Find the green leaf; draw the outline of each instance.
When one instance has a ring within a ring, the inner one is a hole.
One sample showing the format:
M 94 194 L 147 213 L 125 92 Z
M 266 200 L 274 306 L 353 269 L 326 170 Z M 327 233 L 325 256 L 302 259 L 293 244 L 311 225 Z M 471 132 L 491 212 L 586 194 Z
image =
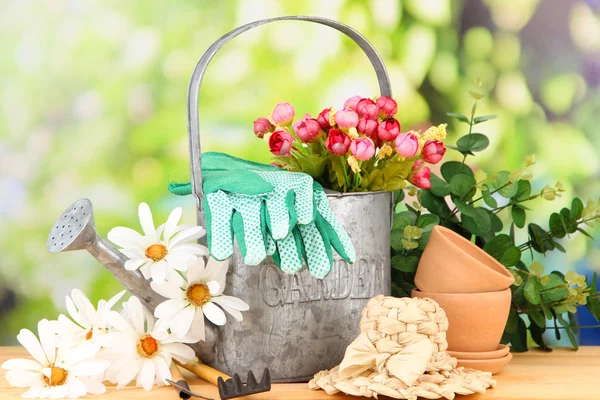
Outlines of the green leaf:
M 453 201 L 458 210 L 461 212 L 461 215 L 467 215 L 473 217 L 476 215 L 475 209 L 476 208 L 472 206 L 467 204 L 461 200 L 455 197 L 453 197 Z
M 578 228 L 577 231 L 581 232 L 584 235 L 593 240 L 595 240 L 594 237 L 582 228 Z
M 436 225 L 440 224 L 440 219 L 437 215 L 431 214 L 422 214 L 417 218 L 416 222 L 416 226 L 422 229 L 424 232 L 430 230 Z
M 452 193 L 462 199 L 467 198 L 470 193 L 475 193 L 474 188 L 476 184 L 474 177 L 468 175 L 462 174 L 457 174 L 452 177 L 450 184 L 450 189 Z
M 493 212 L 489 210 L 486 210 L 491 221 L 491 231 L 492 233 L 496 233 L 502 231 L 503 227 L 503 225 L 502 221 L 498 216 L 498 215 Z
M 578 350 L 579 347 L 577 339 L 575 334 L 572 329 L 572 328 L 569 323 L 565 320 L 561 314 L 556 314 L 556 318 L 562 327 L 563 326 L 572 345 L 574 349 L 574 350 Z
M 391 262 L 392 267 L 400 271 L 405 272 L 416 272 L 419 261 L 419 257 L 412 255 L 404 256 L 406 255 L 396 255 L 392 257 Z
M 497 200 L 491 195 L 491 191 L 489 189 L 487 190 L 483 190 L 481 191 L 484 202 L 490 207 L 493 208 L 497 208 L 498 206 Z
M 578 225 L 576 219 L 572 218 L 570 210 L 566 208 L 562 208 L 560 212 L 560 215 L 565 225 L 566 232 L 570 234 L 575 233 L 577 230 Z
M 529 325 L 529 329 L 532 338 L 536 344 L 542 348 L 542 350 L 549 352 L 553 350 L 550 348 L 545 341 L 543 334 L 545 333 L 545 326 L 543 327 L 538 326 L 535 322 Z M 532 319 L 531 316 L 530 314 L 530 319 Z
M 552 320 L 553 318 L 552 312 L 550 311 L 543 301 L 541 301 L 540 304 L 541 309 L 547 320 Z
M 395 229 L 401 230 L 403 231 L 405 227 L 410 225 L 414 225 L 417 219 L 417 215 L 409 211 L 404 211 L 394 215 L 392 228 Z
M 525 226 L 526 220 L 526 214 L 525 210 L 516 205 L 515 204 L 512 208 L 511 212 L 514 223 L 518 228 L 522 228 Z
M 548 274 L 548 281 L 542 287 L 541 291 L 543 301 L 547 304 L 550 303 L 560 302 L 568 297 L 568 290 L 566 287 L 564 279 L 555 273 Z
M 525 322 L 519 315 L 518 319 L 518 323 L 517 328 L 515 333 L 510 336 L 510 340 L 512 351 L 517 352 L 524 352 L 528 350 L 527 341 L 527 328 Z
M 517 188 L 518 186 L 517 192 L 514 196 L 513 198 L 517 201 L 524 201 L 528 199 L 531 195 L 531 185 L 530 181 L 526 180 L 519 180 L 517 183 Z
M 492 225 L 490 216 L 488 214 L 487 210 L 480 208 L 476 208 L 473 216 L 466 215 L 462 215 L 462 221 L 464 226 L 468 231 L 477 236 L 483 236 L 491 231 Z
M 556 247 L 546 231 L 536 224 L 530 223 L 528 226 L 528 231 L 529 235 L 532 239 L 532 245 L 533 249 L 540 253 L 553 250 Z
M 506 198 L 511 198 L 517 194 L 518 188 L 518 183 L 516 182 L 510 183 L 510 171 L 501 171 L 496 174 L 496 178 L 494 182 L 495 188 L 500 195 Z
M 391 192 L 396 191 L 402 189 L 405 185 L 405 179 L 410 172 L 412 167 L 412 163 L 402 162 L 394 162 L 392 163 L 387 163 L 385 169 L 383 169 L 383 184 L 381 189 Z
M 546 324 L 546 322 L 545 318 L 541 312 L 536 310 L 532 310 L 527 313 L 531 321 L 533 321 L 535 325 L 536 325 L 541 328 L 545 328 Z
M 496 236 L 490 240 L 484 245 L 483 250 L 495 259 L 500 262 L 501 262 L 503 256 L 509 248 L 514 247 L 513 241 L 507 234 L 501 234 Z M 516 261 L 515 264 L 511 264 L 510 266 L 516 265 Z
M 482 116 L 479 116 L 474 118 L 474 125 L 496 118 L 496 115 L 486 115 Z
M 400 189 L 400 190 L 394 192 L 394 204 L 396 204 L 396 209 L 395 207 L 394 213 L 397 213 L 399 208 L 401 204 L 400 203 L 404 200 L 405 196 L 405 194 L 404 190 Z
M 424 207 L 430 212 L 437 215 L 441 218 L 447 218 L 451 215 L 451 211 L 446 202 L 444 198 L 436 196 L 430 191 L 424 190 L 421 194 L 421 202 Z
M 464 115 L 457 113 L 448 112 L 446 115 L 456 118 L 460 121 L 465 123 L 470 124 L 470 120 Z
M 588 283 L 590 288 L 590 293 L 587 300 L 586 307 L 594 317 L 597 321 L 600 320 L 600 301 L 597 297 L 597 274 L 598 273 L 594 272 L 591 283 L 592 284 Z
M 457 142 L 457 148 L 462 152 L 477 152 L 485 150 L 489 145 L 489 140 L 487 136 L 479 133 L 473 133 L 462 136 Z
M 573 220 L 577 220 L 582 217 L 584 206 L 583 202 L 578 198 L 574 198 L 571 205 L 571 209 L 570 213 L 571 217 Z
M 457 161 L 450 161 L 444 163 L 441 167 L 441 172 L 444 179 L 449 183 L 455 175 L 460 174 L 464 174 L 473 177 L 474 175 L 473 171 L 467 165 Z
M 552 213 L 549 219 L 549 224 L 550 230 L 553 236 L 557 238 L 562 238 L 566 236 L 566 233 L 565 226 L 560 215 L 559 214 L 555 212 L 556 213 Z
M 511 308 L 507 322 L 505 328 L 505 332 L 511 334 L 516 332 L 517 331 L 519 315 L 518 314 L 514 308 Z
M 541 299 L 540 292 L 541 288 L 541 284 L 538 277 L 534 276 L 530 276 L 525 284 L 524 289 L 524 294 L 527 301 L 532 304 L 536 305 L 540 304 Z
M 393 249 L 397 251 L 401 251 L 403 250 L 403 246 L 401 241 L 404 237 L 404 230 L 402 229 L 392 229 L 390 232 L 390 244 Z
M 515 246 L 511 246 L 513 247 L 508 248 L 504 255 L 502 256 L 501 260 L 499 260 L 504 266 L 509 267 L 514 266 L 520 261 L 522 254 L 521 250 L 517 247 Z
M 447 196 L 451 193 L 450 188 L 450 184 L 446 182 L 433 173 L 432 172 L 430 180 L 431 186 L 430 191 L 435 195 L 441 197 Z

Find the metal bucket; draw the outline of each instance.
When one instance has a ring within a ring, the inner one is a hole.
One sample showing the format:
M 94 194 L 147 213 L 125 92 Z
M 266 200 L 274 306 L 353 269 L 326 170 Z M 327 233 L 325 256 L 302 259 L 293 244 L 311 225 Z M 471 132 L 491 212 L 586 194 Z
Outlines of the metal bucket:
M 332 272 L 323 280 L 312 278 L 306 270 L 290 276 L 282 273 L 270 258 L 257 266 L 246 266 L 239 251 L 235 249 L 227 278 L 226 294 L 242 298 L 250 305 L 250 311 L 244 313 L 244 320 L 240 322 L 230 320 L 223 328 L 207 324 L 207 340 L 193 346 L 202 361 L 228 374 L 251 369 L 260 371 L 264 367 L 269 367 L 272 379 L 279 382 L 307 381 L 318 371 L 331 368 L 340 363 L 348 344 L 358 336 L 361 312 L 369 299 L 378 294 L 390 295 L 391 289 L 389 242 L 392 210 L 392 193 L 383 192 L 342 194 L 329 192 L 328 199 L 334 212 L 350 236 L 356 248 L 356 261 L 352 266 L 336 255 Z M 200 143 L 198 119 L 198 96 L 203 75 L 211 59 L 224 44 L 237 35 L 254 27 L 277 20 L 300 20 L 318 23 L 332 27 L 348 35 L 364 50 L 376 70 L 382 95 L 391 96 L 390 84 L 383 62 L 371 44 L 361 35 L 349 27 L 336 21 L 312 16 L 289 16 L 257 21 L 240 27 L 223 36 L 210 47 L 198 62 L 191 79 L 188 94 L 188 113 L 190 152 L 190 168 L 193 192 L 197 202 L 199 224 L 204 226 Z

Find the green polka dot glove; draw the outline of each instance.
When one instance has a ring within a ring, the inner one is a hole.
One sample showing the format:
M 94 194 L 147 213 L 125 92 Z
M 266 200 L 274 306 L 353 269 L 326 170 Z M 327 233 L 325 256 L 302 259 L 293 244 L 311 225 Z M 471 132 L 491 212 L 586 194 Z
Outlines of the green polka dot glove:
M 322 187 L 307 174 L 285 171 L 273 166 L 243 160 L 221 153 L 204 153 L 202 157 L 203 187 L 205 195 L 204 204 L 208 247 L 212 256 L 221 261 L 233 255 L 233 237 L 235 237 L 246 265 L 257 265 L 270 254 L 283 271 L 289 273 L 299 272 L 305 260 L 312 275 L 319 278 L 325 277 L 333 265 L 332 246 L 347 262 L 354 262 L 355 252 L 350 239 L 333 214 Z M 186 195 L 191 193 L 191 184 L 169 183 L 169 189 L 173 194 Z

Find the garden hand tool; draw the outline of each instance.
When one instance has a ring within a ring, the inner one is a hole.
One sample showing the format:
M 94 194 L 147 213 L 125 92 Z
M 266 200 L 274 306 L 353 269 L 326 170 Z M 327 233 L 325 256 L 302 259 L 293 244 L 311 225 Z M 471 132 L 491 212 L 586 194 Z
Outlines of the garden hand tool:
M 174 380 L 166 380 L 178 393 L 180 398 L 185 400 L 189 399 L 193 397 L 201 398 L 207 400 L 214 400 L 201 395 L 192 391 L 191 390 L 187 382 L 181 373 L 177 365 L 172 361 L 170 368 L 171 375 Z
M 273 255 L 284 272 L 297 273 L 302 267 L 302 258 L 306 259 L 309 269 L 314 276 L 322 278 L 330 271 L 333 261 L 331 250 L 332 245 L 343 258 L 352 263 L 355 259 L 354 248 L 347 234 L 338 222 L 330 208 L 322 187 L 307 174 L 285 171 L 273 166 L 247 161 L 220 153 L 204 153 L 203 158 L 204 184 L 207 233 L 209 249 L 215 258 L 231 256 L 233 249 L 233 231 L 246 264 L 254 265 L 275 252 L 285 251 L 284 257 Z M 182 196 L 191 193 L 191 184 L 170 183 L 169 191 Z M 249 182 L 257 182 L 253 187 Z M 273 241 L 277 242 L 277 247 L 273 246 Z M 223 240 L 216 242 L 217 237 Z
M 132 293 L 139 297 L 146 307 L 153 312 L 154 308 L 165 299 L 152 290 L 148 281 L 137 271 L 128 271 L 123 267 L 128 258 L 120 252 L 105 240 L 99 237 L 95 229 L 92 204 L 88 199 L 83 198 L 70 205 L 62 214 L 50 231 L 47 242 L 47 249 L 53 253 L 85 249 L 91 254 L 105 267 Z
M 270 371 L 265 367 L 261 381 L 257 383 L 254 373 L 248 370 L 246 385 L 243 384 L 238 374 L 231 377 L 213 368 L 194 360 L 190 360 L 185 365 L 175 361 L 176 364 L 214 385 L 218 386 L 219 390 L 219 394 L 222 400 L 230 399 L 260 393 L 270 391 L 271 386 Z

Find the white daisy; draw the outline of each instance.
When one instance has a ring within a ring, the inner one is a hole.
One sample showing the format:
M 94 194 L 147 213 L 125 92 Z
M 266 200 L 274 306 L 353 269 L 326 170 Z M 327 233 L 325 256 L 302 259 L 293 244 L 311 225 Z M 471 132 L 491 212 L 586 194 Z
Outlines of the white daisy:
M 192 242 L 205 235 L 205 230 L 198 226 L 177 226 L 182 214 L 182 208 L 175 208 L 169 216 L 167 222 L 155 229 L 152 214 L 148 204 L 140 203 L 138 211 L 141 226 L 145 236 L 129 228 L 123 227 L 115 227 L 106 235 L 110 241 L 121 247 L 121 251 L 130 259 L 125 264 L 125 268 L 129 270 L 140 270 L 145 278 L 161 283 L 167 280 L 182 283 L 181 277 L 175 270 L 186 271 L 189 263 L 194 261 L 197 256 L 208 255 L 208 248 Z
M 148 391 L 152 389 L 154 383 L 165 384 L 165 379 L 172 379 L 169 367 L 173 358 L 184 364 L 195 356 L 194 352 L 190 347 L 179 342 L 175 335 L 168 333 L 166 328 L 154 323 L 154 318 L 142 305 L 136 297 L 131 297 L 124 306 L 128 319 L 113 310 L 109 315 L 109 321 L 115 331 L 106 334 L 108 350 L 114 357 L 114 361 L 106 371 L 105 378 L 111 382 L 118 384 L 117 388 L 122 388 L 135 379 L 137 387 L 142 387 Z
M 109 327 L 108 318 L 108 314 L 116 303 L 124 294 L 125 289 L 113 297 L 108 301 L 99 300 L 97 310 L 83 292 L 77 289 L 73 289 L 71 293 L 71 297 L 66 296 L 66 304 L 67 310 L 72 320 L 66 316 L 61 314 L 58 319 L 58 331 L 61 339 L 69 341 L 73 344 L 79 344 L 87 340 L 98 341 L 108 332 Z M 100 346 L 103 343 L 99 342 Z
M 189 266 L 187 274 L 187 281 L 182 287 L 171 282 L 167 282 L 160 284 L 152 281 L 151 286 L 155 291 L 168 299 L 156 307 L 154 315 L 174 333 L 181 338 L 186 337 L 185 341 L 194 342 L 205 339 L 204 316 L 215 325 L 223 325 L 227 322 L 222 308 L 239 321 L 244 320 L 241 311 L 246 311 L 250 308 L 247 303 L 237 297 L 222 295 L 226 285 L 226 276 L 229 264 L 228 260 L 218 261 L 210 257 L 206 267 L 203 257 L 199 257 L 195 263 Z
M 23 328 L 17 336 L 18 341 L 23 345 L 35 360 L 27 359 L 12 359 L 5 362 L 1 367 L 7 369 L 6 378 L 10 385 L 17 387 L 29 387 L 30 389 L 21 396 L 28 398 L 63 398 L 67 396 L 71 398 L 77 398 L 88 393 L 97 394 L 105 393 L 106 389 L 100 380 L 90 378 L 94 376 L 101 376 L 102 372 L 108 367 L 108 362 L 93 359 L 100 349 L 98 345 L 90 341 L 74 347 L 59 345 L 53 323 L 44 319 L 38 323 L 39 340 L 32 332 Z

